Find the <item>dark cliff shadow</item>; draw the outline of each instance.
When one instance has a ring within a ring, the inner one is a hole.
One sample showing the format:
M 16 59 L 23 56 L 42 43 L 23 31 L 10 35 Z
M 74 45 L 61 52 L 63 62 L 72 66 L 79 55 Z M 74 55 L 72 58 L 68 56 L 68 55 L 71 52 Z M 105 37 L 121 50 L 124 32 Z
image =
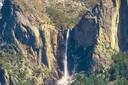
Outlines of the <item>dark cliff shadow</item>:
M 119 43 L 118 41 L 120 49 L 123 51 L 127 51 L 128 49 L 128 18 L 127 20 L 128 16 L 128 8 L 127 1 L 125 0 L 121 0 L 120 12 L 119 21 L 120 19 L 119 24 L 118 35 L 119 41 L 118 39 Z
M 90 13 L 88 11 L 87 14 L 83 15 L 81 19 L 77 25 L 70 31 L 69 43 L 68 48 L 68 62 L 69 66 L 70 74 L 74 72 L 73 71 L 78 73 L 79 72 L 83 71 L 89 73 L 93 64 L 93 58 L 92 58 L 94 51 L 95 48 L 97 43 L 97 39 L 99 28 L 97 23 L 96 22 L 95 18 L 89 16 Z
M 10 0 L 4 0 L 3 5 L 1 10 L 2 16 L 2 18 L 0 22 L 1 28 L 0 26 L 0 31 L 1 35 L 4 40 L 4 41 L 9 42 L 9 43 L 13 41 L 12 36 L 12 29 L 14 28 L 15 24 L 15 20 L 16 20 L 14 16 L 16 16 L 14 14 L 13 7 L 14 9 L 14 4 L 13 6 Z
M 4 76 L 5 72 L 4 71 L 1 67 L 1 64 L 0 67 L 0 83 L 1 85 L 5 85 L 6 83 L 5 77 Z

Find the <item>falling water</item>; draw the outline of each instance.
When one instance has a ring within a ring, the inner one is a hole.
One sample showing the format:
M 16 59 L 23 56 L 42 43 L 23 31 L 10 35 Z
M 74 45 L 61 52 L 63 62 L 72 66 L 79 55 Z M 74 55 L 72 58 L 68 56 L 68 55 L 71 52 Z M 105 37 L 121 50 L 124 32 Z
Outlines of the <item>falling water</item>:
M 0 19 L 2 19 L 1 10 L 3 6 L 3 0 L 0 0 Z
M 67 85 L 70 79 L 69 72 L 68 74 L 68 69 L 67 56 L 68 43 L 69 35 L 70 30 L 68 28 L 66 36 L 65 48 L 64 61 L 63 60 L 64 66 L 64 73 L 61 79 L 57 81 L 59 82 L 56 84 L 61 85 Z
M 4 0 L 0 0 L 0 11 L 3 5 Z

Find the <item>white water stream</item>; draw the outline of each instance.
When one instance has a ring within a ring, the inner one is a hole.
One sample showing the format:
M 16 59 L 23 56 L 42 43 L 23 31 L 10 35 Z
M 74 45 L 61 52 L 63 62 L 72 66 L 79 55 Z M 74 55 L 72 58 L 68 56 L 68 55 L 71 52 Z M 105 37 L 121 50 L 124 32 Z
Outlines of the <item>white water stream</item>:
M 0 11 L 3 5 L 4 0 L 0 0 Z
M 64 59 L 64 61 L 63 59 L 64 67 L 64 73 L 61 79 L 59 81 L 58 79 L 57 85 L 68 85 L 69 81 L 70 83 L 70 78 L 68 70 L 67 56 L 68 43 L 69 35 L 70 30 L 68 28 L 66 36 L 65 48 Z

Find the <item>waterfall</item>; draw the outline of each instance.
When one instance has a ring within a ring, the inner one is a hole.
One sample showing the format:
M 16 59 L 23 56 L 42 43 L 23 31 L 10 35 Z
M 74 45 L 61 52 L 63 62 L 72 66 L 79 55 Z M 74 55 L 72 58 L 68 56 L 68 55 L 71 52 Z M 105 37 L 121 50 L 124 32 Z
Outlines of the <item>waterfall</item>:
M 64 62 L 64 72 L 62 77 L 59 81 L 58 79 L 57 85 L 68 85 L 68 83 L 70 79 L 70 77 L 68 72 L 68 68 L 67 55 L 68 44 L 69 34 L 70 30 L 68 29 L 67 31 L 65 45 L 65 50 L 63 64 Z
M 4 0 L 0 0 L 0 11 L 3 5 Z
M 64 56 L 65 54 L 64 59 L 64 76 L 65 78 L 69 76 L 68 69 L 67 65 L 68 67 L 67 59 L 67 54 L 68 44 L 69 34 L 69 30 L 67 30 L 66 40 L 65 47 L 65 52 Z
M 3 6 L 3 2 L 4 1 L 0 0 L 0 19 L 2 19 L 1 10 Z

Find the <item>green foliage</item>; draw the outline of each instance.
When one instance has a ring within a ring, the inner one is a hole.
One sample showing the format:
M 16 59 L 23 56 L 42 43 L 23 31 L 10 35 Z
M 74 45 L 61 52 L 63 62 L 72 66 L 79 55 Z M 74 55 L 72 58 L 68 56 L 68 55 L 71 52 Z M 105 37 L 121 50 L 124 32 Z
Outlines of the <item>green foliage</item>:
M 122 79 L 118 79 L 116 82 L 116 85 L 128 85 L 128 80 L 124 78 L 120 78 Z
M 54 7 L 48 7 L 47 6 L 46 11 L 52 19 L 53 21 L 59 25 L 63 25 L 61 26 L 66 25 L 69 27 L 71 27 L 76 24 L 75 22 L 76 20 L 70 16 L 66 15 L 66 14 L 64 10 L 60 10 Z
M 128 75 L 126 75 L 128 72 L 127 64 L 126 60 L 128 60 L 128 55 L 124 53 L 119 53 L 115 55 L 113 55 L 112 59 L 113 57 L 113 65 L 112 63 L 109 73 L 110 71 L 110 80 L 114 80 L 120 78 L 124 78 L 122 77 L 127 78 L 128 78 Z
M 86 74 L 82 73 L 78 75 L 77 76 L 77 80 L 71 85 L 107 85 L 107 84 L 106 80 L 102 79 L 101 77 L 93 76 L 87 76 Z
M 102 0 L 85 0 L 83 1 L 86 7 L 89 8 L 93 8 L 95 5 L 96 4 L 100 2 Z
M 110 85 L 111 82 L 111 85 L 128 85 L 128 61 L 127 63 L 128 59 L 128 55 L 127 53 L 123 53 L 121 52 L 112 56 L 113 62 L 109 71 L 105 71 L 105 73 L 102 68 L 103 67 L 99 68 L 99 70 L 94 74 L 96 75 L 91 76 L 93 75 L 86 75 L 85 73 L 81 73 L 76 76 L 77 77 L 75 82 L 72 84 L 70 85 Z
M 49 72 L 48 69 L 41 66 L 34 65 L 29 59 L 24 57 L 20 54 L 16 52 L 14 51 L 16 50 L 7 50 L 4 46 L 4 48 L 5 49 L 1 50 L 0 57 L 0 64 L 7 72 L 7 73 L 9 76 L 10 77 L 14 80 L 17 85 L 34 85 L 38 83 L 41 84 L 43 83 L 43 79 L 48 77 L 49 76 Z

